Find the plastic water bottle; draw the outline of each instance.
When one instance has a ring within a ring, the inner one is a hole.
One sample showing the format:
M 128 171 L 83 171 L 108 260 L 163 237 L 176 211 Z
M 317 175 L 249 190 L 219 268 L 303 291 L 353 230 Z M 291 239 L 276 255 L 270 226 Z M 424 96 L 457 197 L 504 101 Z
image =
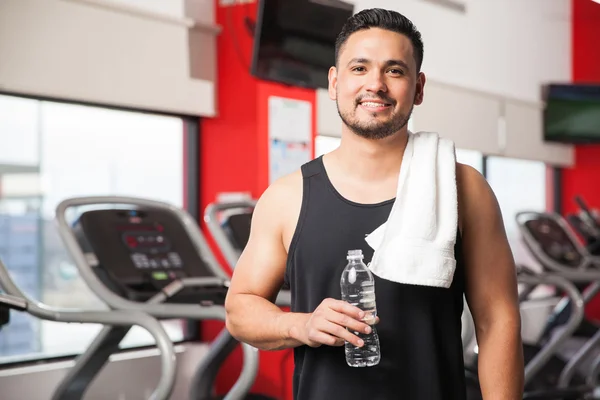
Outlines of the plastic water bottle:
M 341 287 L 342 299 L 355 306 L 363 310 L 365 314 L 363 321 L 372 327 L 371 333 L 367 334 L 363 332 L 354 332 L 365 344 L 361 347 L 357 347 L 347 341 L 345 344 L 345 353 L 347 364 L 352 367 L 367 367 L 377 365 L 380 360 L 380 350 L 379 339 L 374 325 L 377 313 L 376 307 L 375 290 L 375 284 L 373 276 L 371 272 L 363 261 L 364 257 L 361 250 L 349 250 L 347 257 L 348 263 L 342 273 L 340 283 Z

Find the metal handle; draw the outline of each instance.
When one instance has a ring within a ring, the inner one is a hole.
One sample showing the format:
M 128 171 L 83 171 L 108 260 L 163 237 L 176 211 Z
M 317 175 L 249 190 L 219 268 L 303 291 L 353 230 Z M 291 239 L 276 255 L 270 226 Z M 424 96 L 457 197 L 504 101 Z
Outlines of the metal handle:
M 597 331 L 595 335 L 584 344 L 569 361 L 560 374 L 558 385 L 559 388 L 567 388 L 570 384 L 573 377 L 576 373 L 579 366 L 584 362 L 587 355 L 591 354 L 594 349 L 597 348 L 600 343 L 600 331 Z M 591 374 L 597 374 L 598 371 L 593 369 L 598 367 L 595 364 L 592 368 Z M 587 378 L 589 382 L 592 378 L 596 377 L 591 375 Z
M 546 274 L 542 274 L 534 276 L 523 274 L 518 277 L 519 282 L 527 284 L 546 284 L 553 285 L 562 289 L 571 300 L 573 307 L 570 317 L 561 332 L 554 336 L 535 356 L 525 367 L 525 384 L 528 384 L 531 380 L 543 367 L 556 352 L 557 349 L 570 337 L 580 324 L 584 317 L 584 301 L 582 295 L 573 284 L 564 278 L 554 275 Z
M 0 259 L 0 284 L 8 294 L 22 300 L 16 304 L 22 306 L 24 302 L 29 313 L 41 319 L 60 322 L 73 323 L 89 323 L 118 326 L 126 326 L 137 325 L 148 331 L 153 337 L 160 352 L 162 373 L 157 386 L 149 400 L 168 400 L 174 386 L 176 374 L 176 359 L 173 344 L 161 324 L 155 319 L 143 313 L 134 311 L 121 311 L 63 310 L 47 306 L 30 298 L 16 286 L 2 261 Z
M 0 294 L 0 304 L 1 306 L 20 311 L 26 311 L 28 306 L 27 301 L 24 299 L 10 295 Z
M 249 200 L 243 200 L 210 204 L 205 208 L 204 220 L 213 238 L 217 244 L 221 252 L 229 265 L 230 269 L 233 270 L 240 256 L 240 251 L 232 246 L 230 241 L 225 234 L 220 224 L 218 217 L 218 213 L 227 210 L 243 208 L 254 208 L 256 204 L 255 200 L 247 199 Z
M 597 234 L 600 227 L 597 220 L 593 215 L 586 203 L 580 195 L 576 195 L 574 199 L 576 203 L 579 207 L 585 216 L 587 221 L 586 222 L 589 227 Z

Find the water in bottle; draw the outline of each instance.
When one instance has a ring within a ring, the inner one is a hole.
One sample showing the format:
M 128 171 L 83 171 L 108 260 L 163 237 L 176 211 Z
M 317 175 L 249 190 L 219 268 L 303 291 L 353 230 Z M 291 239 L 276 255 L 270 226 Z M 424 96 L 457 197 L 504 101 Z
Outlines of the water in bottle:
M 365 344 L 361 347 L 357 347 L 347 341 L 345 344 L 345 350 L 346 360 L 349 366 L 354 367 L 367 367 L 377 365 L 380 360 L 380 349 L 378 336 L 374 324 L 377 315 L 375 293 L 375 284 L 373 276 L 371 272 L 363 261 L 364 257 L 361 250 L 349 250 L 347 257 L 348 263 L 343 271 L 340 282 L 341 286 L 342 299 L 355 306 L 363 310 L 365 314 L 363 321 L 371 325 L 371 333 L 367 334 L 363 332 L 354 332 Z

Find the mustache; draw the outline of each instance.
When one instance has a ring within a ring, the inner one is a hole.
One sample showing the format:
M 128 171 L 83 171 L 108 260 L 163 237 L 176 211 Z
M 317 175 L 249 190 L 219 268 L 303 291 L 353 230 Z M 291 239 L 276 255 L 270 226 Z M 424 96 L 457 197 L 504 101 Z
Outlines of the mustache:
M 389 104 L 394 105 L 395 101 L 392 99 L 384 96 L 376 95 L 378 96 L 368 95 L 360 95 L 356 100 L 356 105 L 359 105 L 362 101 L 367 100 L 376 100 Z

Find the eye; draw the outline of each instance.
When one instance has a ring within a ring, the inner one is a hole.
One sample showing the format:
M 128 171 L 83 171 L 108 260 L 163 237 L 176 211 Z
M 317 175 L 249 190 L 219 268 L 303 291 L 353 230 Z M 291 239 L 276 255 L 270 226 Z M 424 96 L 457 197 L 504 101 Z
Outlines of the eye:
M 390 69 L 389 72 L 395 75 L 404 75 L 404 71 L 400 69 Z
M 364 72 L 366 70 L 365 67 L 361 66 L 355 66 L 357 67 L 353 67 L 352 70 L 354 72 Z

